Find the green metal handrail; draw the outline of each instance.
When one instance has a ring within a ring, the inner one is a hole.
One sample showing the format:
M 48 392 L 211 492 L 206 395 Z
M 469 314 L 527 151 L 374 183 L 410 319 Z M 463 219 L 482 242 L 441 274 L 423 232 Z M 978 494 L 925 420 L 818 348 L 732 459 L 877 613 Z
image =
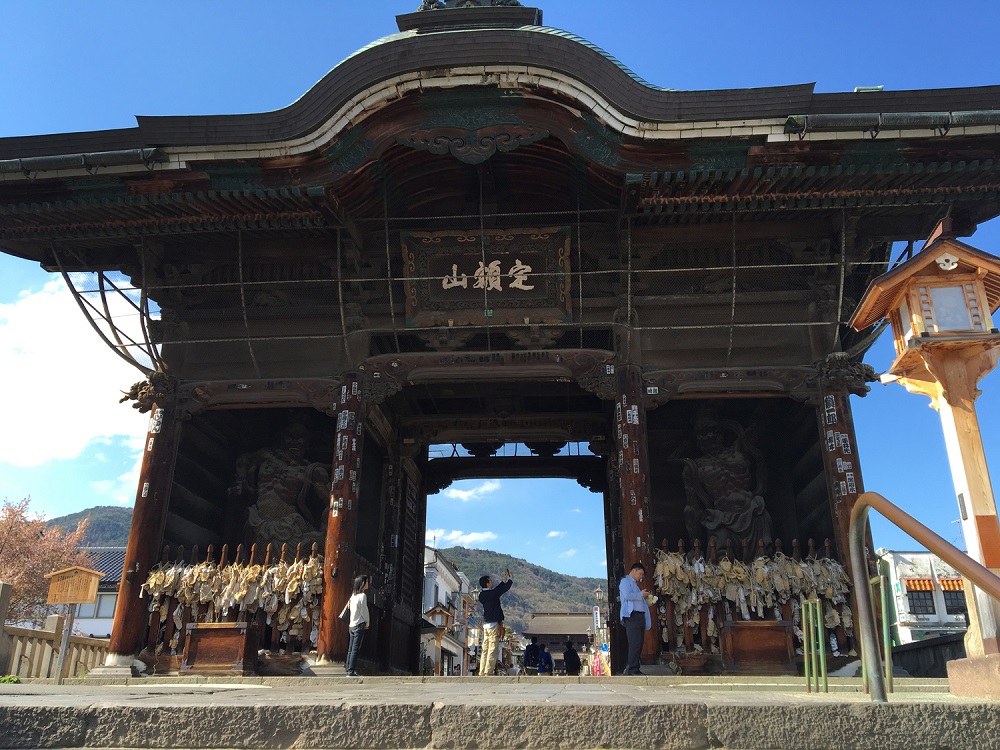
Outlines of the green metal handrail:
M 804 671 L 806 680 L 807 692 L 812 692 L 815 685 L 815 692 L 820 693 L 820 686 L 822 682 L 822 692 L 829 692 L 826 656 L 825 634 L 822 605 L 818 599 L 809 599 L 802 602 Z
M 868 573 L 865 554 L 865 543 L 868 513 L 872 508 L 960 572 L 986 593 L 1000 601 L 1000 581 L 999 577 L 877 493 L 865 492 L 859 496 L 852 511 L 849 530 L 849 539 L 852 570 L 858 606 L 857 622 L 861 636 L 862 662 L 869 679 L 872 702 L 887 702 L 886 687 L 881 668 L 871 596 L 868 592 Z
M 872 602 L 881 601 L 881 614 L 885 680 L 888 693 L 894 693 L 891 635 L 889 621 L 889 593 L 887 587 L 887 579 L 883 574 L 869 579 L 869 594 Z M 864 693 L 870 692 L 866 666 L 862 659 L 862 680 Z M 875 599 L 874 587 L 879 585 L 879 600 Z

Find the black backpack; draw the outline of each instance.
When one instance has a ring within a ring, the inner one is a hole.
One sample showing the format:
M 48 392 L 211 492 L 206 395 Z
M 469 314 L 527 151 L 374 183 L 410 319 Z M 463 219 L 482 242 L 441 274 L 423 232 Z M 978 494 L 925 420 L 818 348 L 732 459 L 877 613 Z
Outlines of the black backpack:
M 524 666 L 527 667 L 537 668 L 539 664 L 539 654 L 540 650 L 538 644 L 530 644 L 525 648 L 524 657 Z

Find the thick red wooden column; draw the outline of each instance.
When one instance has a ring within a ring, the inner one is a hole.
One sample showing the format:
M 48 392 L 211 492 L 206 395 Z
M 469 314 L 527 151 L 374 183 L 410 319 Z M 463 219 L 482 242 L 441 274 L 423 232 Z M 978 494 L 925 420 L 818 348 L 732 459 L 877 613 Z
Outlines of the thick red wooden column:
M 864 492 L 860 465 L 857 453 L 857 444 L 848 392 L 828 390 L 822 391 L 818 415 L 823 458 L 835 534 L 835 542 L 839 560 L 850 573 L 849 537 L 848 533 L 851 513 L 859 495 Z M 821 548 L 824 539 L 816 539 L 817 547 Z
M 106 667 L 131 667 L 134 656 L 140 649 L 145 635 L 148 619 L 148 599 L 139 599 L 140 588 L 146 580 L 149 570 L 159 557 L 172 482 L 179 432 L 175 406 L 175 388 L 163 388 L 164 380 L 157 383 L 159 390 L 152 405 L 125 558 L 123 575 L 120 583 Z
M 338 411 L 331 491 L 324 556 L 324 592 L 317 647 L 320 662 L 341 661 L 345 660 L 349 637 L 348 629 L 336 618 L 350 597 L 356 568 L 355 549 L 359 497 L 358 492 L 364 429 L 364 405 L 361 380 L 356 372 L 346 376 L 342 384 Z
M 618 447 L 612 458 L 617 461 L 619 478 L 619 500 L 621 511 L 622 548 L 624 569 L 622 575 L 626 574 L 633 563 L 640 562 L 645 566 L 646 576 L 641 588 L 653 589 L 654 566 L 649 495 L 648 454 L 645 411 L 642 405 L 641 370 L 636 365 L 618 367 L 619 394 L 615 406 L 615 435 Z M 646 632 L 642 653 L 643 661 L 654 661 L 660 654 L 660 640 L 656 622 L 655 612 L 651 609 L 653 628 Z
M 864 491 L 849 393 L 841 389 L 834 390 L 827 386 L 821 392 L 821 401 L 817 413 L 819 424 L 822 451 L 838 559 L 851 577 L 853 567 L 849 552 L 849 531 L 851 514 L 858 497 Z M 857 592 L 852 590 L 850 606 L 854 612 L 858 611 Z M 875 552 L 869 527 L 866 545 L 870 555 Z M 823 539 L 816 539 L 817 548 L 822 549 Z M 801 540 L 804 545 L 808 540 Z

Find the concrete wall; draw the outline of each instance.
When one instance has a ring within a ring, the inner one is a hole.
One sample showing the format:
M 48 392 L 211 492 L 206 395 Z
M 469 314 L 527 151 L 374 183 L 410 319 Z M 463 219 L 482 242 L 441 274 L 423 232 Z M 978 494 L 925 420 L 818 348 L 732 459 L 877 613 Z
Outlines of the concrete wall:
M 893 647 L 892 651 L 893 667 L 903 668 L 911 677 L 947 677 L 947 662 L 956 659 L 965 658 L 964 634 L 956 634 L 925 639 L 900 646 Z

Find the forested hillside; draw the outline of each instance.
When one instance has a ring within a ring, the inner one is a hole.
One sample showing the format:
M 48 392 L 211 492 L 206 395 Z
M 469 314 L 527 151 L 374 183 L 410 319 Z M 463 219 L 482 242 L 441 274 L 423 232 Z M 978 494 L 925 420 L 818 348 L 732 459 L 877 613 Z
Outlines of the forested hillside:
M 558 573 L 513 556 L 488 550 L 468 549 L 461 547 L 453 547 L 439 550 L 440 554 L 468 576 L 473 587 L 477 588 L 480 575 L 489 574 L 495 582 L 501 581 L 504 570 L 509 567 L 515 584 L 502 600 L 507 625 L 518 631 L 523 630 L 533 612 L 583 612 L 590 611 L 595 602 L 594 589 L 598 587 L 607 588 L 607 579 L 591 578 L 581 578 Z
M 123 547 L 127 544 L 132 512 L 131 508 L 125 508 L 117 506 L 98 506 L 72 514 L 51 519 L 48 523 L 68 531 L 74 530 L 82 519 L 89 517 L 89 522 L 84 539 L 84 546 Z

